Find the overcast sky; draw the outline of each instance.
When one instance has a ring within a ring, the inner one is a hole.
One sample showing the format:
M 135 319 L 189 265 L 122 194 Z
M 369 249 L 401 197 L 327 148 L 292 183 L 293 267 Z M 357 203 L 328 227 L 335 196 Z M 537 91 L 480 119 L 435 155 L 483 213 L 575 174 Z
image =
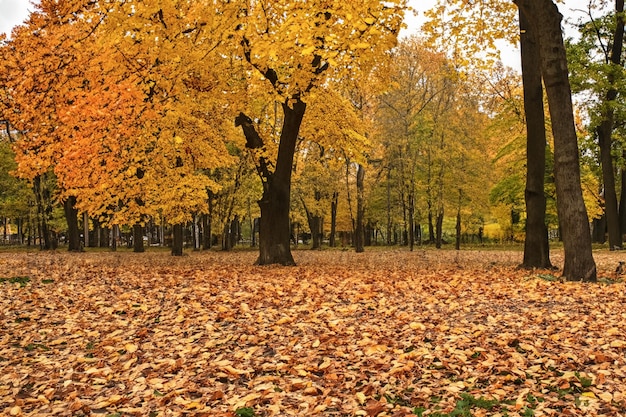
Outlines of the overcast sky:
M 33 7 L 30 0 L 0 0 L 0 33 L 5 33 L 9 35 L 13 27 L 22 23 L 28 17 L 29 11 L 33 9 Z

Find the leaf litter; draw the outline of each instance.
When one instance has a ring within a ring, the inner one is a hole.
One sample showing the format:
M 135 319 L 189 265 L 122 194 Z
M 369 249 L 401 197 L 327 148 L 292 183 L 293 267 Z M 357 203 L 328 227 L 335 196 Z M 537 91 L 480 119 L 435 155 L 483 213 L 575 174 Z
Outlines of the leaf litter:
M 318 252 L 296 251 L 297 267 L 252 266 L 256 253 L 197 252 L 178 259 L 163 253 L 0 253 L 0 312 L 0 411 L 3 415 L 208 416 L 279 416 L 283 415 L 364 416 L 614 416 L 626 414 L 626 319 L 624 282 L 611 275 L 620 254 L 596 253 L 600 275 L 609 278 L 598 284 L 566 283 L 543 278 L 556 272 L 517 270 L 521 252 L 425 251 Z M 557 265 L 563 254 L 555 253 L 552 258 Z

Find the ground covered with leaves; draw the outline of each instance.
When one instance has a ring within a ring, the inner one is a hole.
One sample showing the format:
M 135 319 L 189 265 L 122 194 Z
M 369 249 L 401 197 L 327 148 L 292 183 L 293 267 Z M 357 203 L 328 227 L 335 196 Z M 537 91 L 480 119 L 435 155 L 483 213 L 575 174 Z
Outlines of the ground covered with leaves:
M 626 416 L 626 331 L 625 286 L 612 274 L 622 254 L 596 253 L 602 281 L 596 284 L 564 283 L 555 279 L 559 272 L 517 270 L 521 252 L 413 251 L 373 251 L 362 254 L 336 251 L 296 251 L 297 267 L 253 267 L 255 253 L 194 252 L 178 259 L 165 253 L 0 253 L 0 411 L 1 415 L 54 416 L 273 416 L 296 415 L 347 416 Z M 558 266 L 559 253 L 552 258 Z

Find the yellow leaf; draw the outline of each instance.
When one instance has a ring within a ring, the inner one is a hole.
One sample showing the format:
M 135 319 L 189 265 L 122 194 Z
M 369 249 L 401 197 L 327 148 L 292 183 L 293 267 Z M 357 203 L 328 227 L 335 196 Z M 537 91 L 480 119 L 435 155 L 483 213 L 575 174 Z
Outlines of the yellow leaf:
M 603 401 L 608 402 L 610 403 L 613 399 L 613 395 L 611 393 L 607 392 L 603 392 L 603 393 L 598 394 L 598 397 L 602 399 Z
M 358 401 L 360 405 L 363 405 L 365 402 L 367 398 L 367 396 L 362 392 L 358 392 L 356 395 Z
M 581 396 L 589 398 L 597 398 L 595 394 L 593 392 L 587 391 L 582 393 Z
M 302 50 L 301 55 L 305 56 L 310 55 L 315 51 L 315 46 L 313 45 L 314 46 L 310 46 Z
M 126 344 L 125 345 L 125 350 L 129 353 L 133 353 L 137 351 L 138 347 L 136 344 L 132 343 L 128 343 Z

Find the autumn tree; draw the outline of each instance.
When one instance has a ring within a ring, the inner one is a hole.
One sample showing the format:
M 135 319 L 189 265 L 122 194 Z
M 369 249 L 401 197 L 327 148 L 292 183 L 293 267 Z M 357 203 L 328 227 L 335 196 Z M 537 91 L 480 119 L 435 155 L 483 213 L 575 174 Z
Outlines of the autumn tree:
M 259 202 L 261 211 L 259 264 L 278 263 L 288 265 L 294 264 L 289 244 L 290 236 L 289 214 L 292 165 L 300 128 L 307 106 L 308 96 L 325 83 L 330 68 L 346 71 L 360 60 L 370 59 L 390 49 L 394 43 L 401 24 L 405 2 L 400 0 L 391 2 L 367 1 L 369 2 L 329 5 L 324 2 L 310 2 L 304 7 L 297 3 L 284 1 L 274 2 L 256 2 L 242 7 L 240 11 L 241 26 L 237 34 L 240 40 L 242 56 L 270 86 L 282 111 L 277 155 L 270 157 L 263 152 L 268 140 L 259 134 L 252 119 L 242 112 L 235 121 L 243 129 L 247 147 L 258 152 L 257 162 L 264 189 L 263 196 Z
M 530 28 L 536 34 L 540 47 L 542 75 L 547 94 L 554 138 L 555 173 L 557 196 L 557 207 L 564 245 L 565 257 L 563 276 L 570 280 L 596 281 L 596 269 L 591 250 L 591 240 L 587 213 L 582 194 L 578 146 L 567 66 L 567 61 L 561 28 L 561 16 L 556 5 L 550 0 L 514 0 L 527 18 Z
M 597 142 L 602 178 L 606 225 L 608 232 L 610 250 L 622 248 L 622 235 L 624 228 L 625 199 L 624 184 L 621 185 L 621 200 L 618 204 L 618 199 L 615 169 L 620 163 L 615 156 L 625 146 L 617 139 L 614 127 L 619 127 L 623 119 L 622 80 L 623 76 L 622 55 L 624 31 L 623 0 L 614 1 L 614 12 L 597 18 L 592 13 L 605 10 L 595 10 L 591 3 L 588 9 L 588 15 L 583 22 L 578 25 L 580 39 L 569 42 L 568 57 L 571 67 L 571 80 L 573 90 L 578 93 L 588 94 L 590 99 L 584 101 L 583 106 L 590 118 L 589 132 Z M 598 234 L 604 236 L 604 228 Z
M 546 222 L 545 174 L 546 168 L 546 136 L 545 119 L 543 102 L 544 98 L 541 72 L 539 43 L 534 31 L 529 25 L 525 14 L 520 10 L 519 14 L 520 26 L 520 42 L 525 120 L 526 124 L 526 167 L 527 171 L 525 193 L 524 192 L 527 215 L 523 266 L 527 268 L 548 268 L 552 266 L 550 261 L 549 250 L 548 232 Z

